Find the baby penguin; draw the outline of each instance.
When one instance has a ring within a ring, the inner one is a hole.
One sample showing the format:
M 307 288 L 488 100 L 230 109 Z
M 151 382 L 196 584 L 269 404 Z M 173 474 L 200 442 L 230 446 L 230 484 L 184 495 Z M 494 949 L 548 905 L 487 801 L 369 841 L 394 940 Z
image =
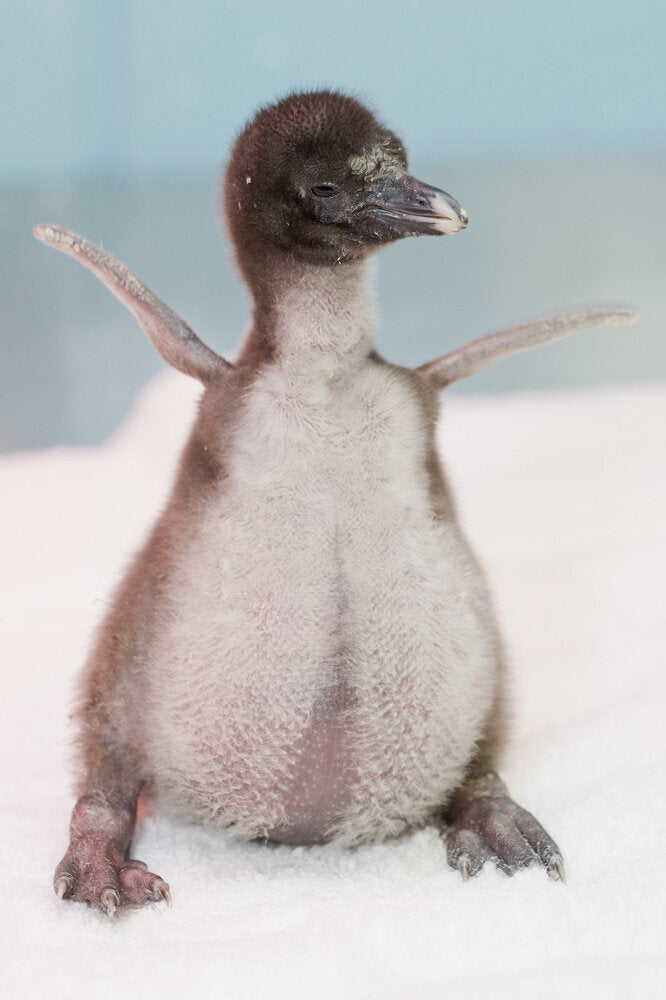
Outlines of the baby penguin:
M 110 914 L 120 907 L 171 898 L 167 883 L 129 855 L 140 792 L 166 813 L 213 824 L 233 836 L 289 843 L 359 845 L 434 822 L 446 837 L 447 861 L 467 879 L 491 857 L 506 874 L 539 862 L 554 879 L 564 878 L 561 851 L 533 816 L 512 801 L 495 769 L 504 734 L 504 664 L 497 626 L 482 572 L 461 531 L 435 445 L 439 392 L 508 353 L 588 326 L 630 321 L 630 311 L 599 310 L 568 314 L 498 333 L 413 370 L 388 363 L 375 351 L 371 259 L 378 248 L 407 236 L 453 234 L 467 227 L 467 214 L 451 196 L 410 176 L 403 143 L 355 99 L 325 91 L 293 95 L 260 111 L 236 141 L 224 186 L 226 216 L 240 270 L 254 301 L 253 325 L 234 366 L 213 352 L 121 263 L 74 233 L 52 226 L 37 226 L 36 236 L 88 266 L 131 310 L 167 363 L 203 382 L 204 391 L 168 505 L 123 579 L 85 665 L 78 704 L 80 778 L 68 849 L 53 878 L 57 896 L 84 901 Z

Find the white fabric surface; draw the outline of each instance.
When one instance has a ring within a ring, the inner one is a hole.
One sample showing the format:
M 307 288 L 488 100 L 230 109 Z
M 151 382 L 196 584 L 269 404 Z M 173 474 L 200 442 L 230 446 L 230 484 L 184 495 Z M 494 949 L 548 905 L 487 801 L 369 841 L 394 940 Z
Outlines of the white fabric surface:
M 664 571 L 666 560 L 665 385 L 497 397 L 448 399 L 440 437 L 464 524 L 489 573 L 513 666 L 514 736 L 502 770 L 514 798 L 537 815 L 564 850 L 569 883 L 553 884 L 536 868 L 508 880 L 490 866 L 466 885 L 448 867 L 434 829 L 352 852 L 327 847 L 295 848 L 230 843 L 213 831 L 147 818 L 136 838 L 134 854 L 171 883 L 175 907 L 154 906 L 109 920 L 83 906 L 58 902 L 51 888 L 52 870 L 64 851 L 71 804 L 67 717 L 75 677 L 109 590 L 164 498 L 198 387 L 170 372 L 149 385 L 123 428 L 105 446 L 9 456 L 0 461 L 3 626 L 0 710 L 2 750 L 0 994 L 7 998 L 60 997 L 389 998 L 666 997 L 664 946 L 666 771 Z

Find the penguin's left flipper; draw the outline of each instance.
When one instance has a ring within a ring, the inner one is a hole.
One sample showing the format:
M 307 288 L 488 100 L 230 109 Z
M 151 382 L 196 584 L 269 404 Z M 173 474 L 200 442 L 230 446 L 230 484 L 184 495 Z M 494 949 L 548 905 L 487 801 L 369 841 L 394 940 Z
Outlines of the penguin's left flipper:
M 446 839 L 447 859 L 450 866 L 460 871 L 464 880 L 472 876 L 480 870 L 487 858 L 493 858 L 498 868 L 509 876 L 533 864 L 542 864 L 551 879 L 565 881 L 565 875 L 562 854 L 558 846 L 532 814 L 518 805 L 510 798 L 502 781 L 493 771 L 487 773 L 469 782 L 455 797 L 446 814 L 446 824 L 441 834 Z
M 462 347 L 415 369 L 417 373 L 427 380 L 438 391 L 453 383 L 490 367 L 503 358 L 517 352 L 556 340 L 582 330 L 603 326 L 618 326 L 631 325 L 637 321 L 637 314 L 630 308 L 608 308 L 600 307 L 561 313 L 506 329 L 473 341 Z

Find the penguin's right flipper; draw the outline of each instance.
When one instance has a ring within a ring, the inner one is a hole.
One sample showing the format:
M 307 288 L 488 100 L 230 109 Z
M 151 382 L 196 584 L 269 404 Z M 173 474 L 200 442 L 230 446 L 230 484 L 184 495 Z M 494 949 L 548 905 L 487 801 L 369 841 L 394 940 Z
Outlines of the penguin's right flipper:
M 94 273 L 119 300 L 130 310 L 165 361 L 180 371 L 197 379 L 205 384 L 222 378 L 233 366 L 205 345 L 184 321 L 167 306 L 120 261 L 83 237 L 56 225 L 36 225 L 33 231 L 37 239 L 76 259 Z
M 633 324 L 637 319 L 636 312 L 627 308 L 589 308 L 555 315 L 509 328 L 473 341 L 466 345 L 415 369 L 417 373 L 423 376 L 440 390 L 452 383 L 486 369 L 510 354 L 564 337 L 580 330 L 601 326 L 617 326 Z

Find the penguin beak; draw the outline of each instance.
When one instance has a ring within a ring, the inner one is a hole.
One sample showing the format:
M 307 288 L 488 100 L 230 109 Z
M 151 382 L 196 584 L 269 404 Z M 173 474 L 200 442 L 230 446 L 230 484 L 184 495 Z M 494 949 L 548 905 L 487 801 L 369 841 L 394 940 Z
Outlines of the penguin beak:
M 401 236 L 418 235 L 441 235 L 457 233 L 468 226 L 468 217 L 464 208 L 450 195 L 444 191 L 419 181 L 410 175 L 402 174 L 389 178 L 368 206 L 373 215 L 390 222 L 398 231 Z

